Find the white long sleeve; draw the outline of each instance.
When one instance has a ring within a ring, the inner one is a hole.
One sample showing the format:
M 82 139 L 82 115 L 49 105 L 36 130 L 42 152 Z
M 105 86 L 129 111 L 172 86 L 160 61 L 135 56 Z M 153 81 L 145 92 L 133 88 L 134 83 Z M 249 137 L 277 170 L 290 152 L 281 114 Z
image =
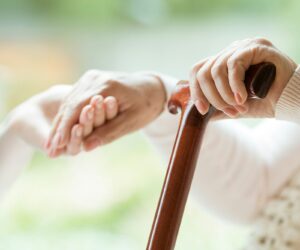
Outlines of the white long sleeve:
M 254 129 L 248 128 L 238 121 L 232 120 L 225 120 L 223 121 L 213 122 L 209 124 L 206 131 L 193 182 L 192 191 L 194 198 L 198 200 L 203 206 L 223 217 L 233 221 L 245 223 L 253 221 L 261 211 L 265 205 L 283 186 L 300 167 L 300 157 L 298 153 L 300 150 L 300 126 L 285 121 L 267 120 Z M 173 116 L 164 111 L 159 118 L 143 130 L 163 157 L 166 165 L 170 155 L 177 129 L 179 116 Z M 167 92 L 170 93 L 170 86 L 166 86 Z
M 16 179 L 21 173 L 31 159 L 34 151 L 32 147 L 31 147 L 22 140 L 14 135 L 9 126 L 5 121 L 3 124 L 0 124 L 0 202 L 3 195 L 11 186 Z
M 194 197 L 205 207 L 228 219 L 239 222 L 248 222 L 255 218 L 265 204 L 283 185 L 290 178 L 300 165 L 299 158 L 296 156 L 300 149 L 300 127 L 291 123 L 285 122 L 277 122 L 273 120 L 266 121 L 255 129 L 250 129 L 236 121 L 227 120 L 210 123 L 207 128 L 204 139 L 194 178 L 192 190 Z M 146 134 L 162 154 L 167 164 L 176 134 L 178 121 L 178 117 L 170 115 L 165 111 L 160 118 L 151 124 L 144 130 Z

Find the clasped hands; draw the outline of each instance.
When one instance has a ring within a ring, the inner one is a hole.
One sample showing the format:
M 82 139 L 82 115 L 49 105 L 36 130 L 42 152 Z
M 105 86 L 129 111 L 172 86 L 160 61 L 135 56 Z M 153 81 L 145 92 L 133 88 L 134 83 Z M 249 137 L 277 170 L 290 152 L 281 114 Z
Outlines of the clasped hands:
M 165 86 L 169 84 L 168 78 L 158 73 L 137 73 L 131 74 L 93 70 L 85 73 L 64 98 L 55 117 L 50 134 L 44 145 L 45 149 L 50 157 L 56 157 L 62 154 L 78 154 L 82 148 L 88 151 L 92 150 L 99 146 L 104 145 L 124 135 L 144 127 L 157 118 L 164 108 L 167 98 Z M 189 77 L 190 83 L 191 97 L 200 113 L 204 114 L 208 111 L 209 105 L 213 105 L 218 111 L 216 117 L 220 118 L 253 117 L 274 117 L 276 104 L 284 88 L 298 65 L 287 56 L 280 51 L 268 40 L 261 38 L 253 38 L 234 42 L 229 46 L 216 55 L 197 62 L 192 68 Z M 246 90 L 243 82 L 245 73 L 249 66 L 263 62 L 270 62 L 276 65 L 276 79 L 266 98 L 262 100 L 248 100 Z

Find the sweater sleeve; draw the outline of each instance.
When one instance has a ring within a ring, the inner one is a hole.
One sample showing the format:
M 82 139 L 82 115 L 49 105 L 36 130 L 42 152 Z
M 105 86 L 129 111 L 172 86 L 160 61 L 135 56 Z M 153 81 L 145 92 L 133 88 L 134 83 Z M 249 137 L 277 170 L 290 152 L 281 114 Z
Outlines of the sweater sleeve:
M 300 65 L 299 65 L 292 76 L 280 97 L 278 101 L 276 106 L 275 115 L 276 119 L 283 120 L 291 121 L 300 124 Z
M 33 148 L 31 147 L 13 133 L 10 128 L 8 122 L 4 121 L 0 126 L 0 203 L 5 193 L 12 185 L 17 178 L 22 172 L 27 164 L 30 162 L 34 152 Z

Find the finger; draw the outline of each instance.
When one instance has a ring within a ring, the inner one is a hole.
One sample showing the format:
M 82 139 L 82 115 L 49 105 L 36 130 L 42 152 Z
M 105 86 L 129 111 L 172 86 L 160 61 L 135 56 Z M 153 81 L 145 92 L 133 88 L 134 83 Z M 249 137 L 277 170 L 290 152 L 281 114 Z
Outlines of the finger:
M 76 124 L 72 129 L 71 134 L 71 138 L 69 143 L 67 146 L 67 154 L 70 155 L 76 155 L 80 152 L 81 148 L 82 141 L 83 137 L 83 126 L 80 124 Z
M 55 150 L 51 152 L 51 154 L 47 155 L 51 158 L 56 158 L 66 153 L 66 148 L 59 148 Z
M 94 108 L 95 112 L 94 117 L 94 127 L 98 127 L 105 123 L 105 113 L 104 108 L 103 97 L 101 95 L 97 95 L 92 98 L 90 103 Z
M 59 146 L 58 148 L 58 145 L 61 140 L 61 135 L 60 133 L 56 133 L 54 137 L 53 138 L 51 146 L 48 150 L 47 153 L 50 158 L 55 158 L 64 153 L 66 149 L 65 148 L 65 147 L 60 148 Z
M 60 123 L 62 117 L 61 113 L 58 113 L 54 119 L 53 124 L 51 129 L 47 140 L 45 144 L 47 150 L 50 150 L 50 148 L 53 142 L 54 137 L 56 133 L 56 131 Z
M 205 96 L 210 104 L 216 108 L 216 109 L 221 110 L 231 117 L 234 117 L 237 113 L 236 109 L 233 109 L 235 108 L 229 106 L 223 99 L 219 93 L 216 87 L 211 74 L 211 68 L 213 64 L 215 59 L 213 58 L 206 62 L 198 72 L 197 75 L 197 79 L 200 85 L 202 91 Z
M 268 56 L 267 52 L 271 49 L 263 45 L 256 46 L 250 45 L 242 49 L 238 50 L 229 58 L 227 63 L 229 83 L 236 100 L 239 105 L 242 105 L 246 100 L 248 96 L 244 82 L 245 76 L 246 71 L 251 65 L 263 62 L 268 60 Z
M 227 116 L 224 112 L 219 110 L 215 110 L 215 113 L 214 111 L 210 119 L 211 121 L 215 121 L 225 119 L 231 118 Z
M 116 117 L 118 111 L 118 107 L 116 98 L 112 96 L 109 96 L 104 99 L 105 113 L 107 121 L 108 120 L 110 120 Z
M 190 73 L 190 84 L 191 98 L 200 113 L 203 115 L 207 113 L 209 107 L 209 103 L 206 98 L 201 89 L 199 83 L 197 79 L 197 74 L 198 72 L 208 59 L 208 58 L 194 65 Z
M 77 106 L 73 106 L 72 103 L 68 104 L 64 110 L 59 125 L 56 130 L 57 132 L 55 133 L 60 133 L 62 138 L 60 143 L 59 146 L 61 148 L 66 146 L 69 141 L 72 127 L 79 122 L 79 118 L 82 110 L 87 104 L 90 100 L 85 100 L 75 105 Z
M 79 122 L 83 127 L 83 135 L 84 137 L 88 135 L 92 132 L 93 128 L 94 120 L 94 108 L 90 105 L 88 105 L 83 108 L 79 118 Z
M 248 112 L 249 108 L 249 104 L 246 102 L 242 105 L 236 105 L 232 106 L 241 114 L 244 114 Z
M 211 75 L 217 89 L 217 90 L 224 101 L 230 106 L 237 105 L 237 103 L 235 99 L 229 83 L 227 68 L 227 64 L 228 58 L 236 51 L 234 50 L 235 49 L 227 51 L 227 52 L 216 59 L 211 68 Z
M 55 134 L 51 143 L 51 145 L 47 152 L 49 157 L 52 157 L 50 158 L 54 157 L 55 152 L 60 148 L 58 146 L 61 140 L 61 134 L 59 133 L 55 133 Z
M 123 112 L 125 113 L 120 113 L 116 118 L 111 120 L 104 125 L 97 128 L 84 142 L 84 146 L 85 150 L 89 151 L 94 149 L 99 146 L 107 144 L 124 135 L 127 134 L 135 129 L 135 122 L 136 124 L 134 117 L 137 115 L 133 112 Z

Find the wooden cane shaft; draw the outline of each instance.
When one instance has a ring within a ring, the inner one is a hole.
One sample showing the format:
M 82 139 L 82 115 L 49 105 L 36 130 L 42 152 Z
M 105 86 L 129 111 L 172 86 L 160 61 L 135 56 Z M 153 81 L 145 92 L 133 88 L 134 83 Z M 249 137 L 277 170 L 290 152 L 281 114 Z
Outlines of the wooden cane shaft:
M 169 105 L 170 112 L 176 113 L 177 109 L 181 109 L 181 118 L 179 127 L 173 148 L 164 182 L 153 223 L 147 246 L 147 250 L 172 250 L 174 249 L 184 210 L 188 195 L 191 185 L 205 129 L 210 117 L 214 112 L 214 108 L 211 107 L 207 115 L 203 116 L 198 112 L 195 106 L 191 103 L 189 89 L 187 83 L 180 83 L 177 90 L 172 96 Z M 264 98 L 271 86 L 274 80 L 276 72 L 275 65 L 268 63 L 265 63 L 257 65 L 251 66 L 246 73 L 245 80 L 246 87 L 250 98 Z
M 157 209 L 153 226 L 153 232 L 150 237 L 147 248 L 147 249 L 156 250 L 174 249 L 176 238 L 180 225 L 193 176 L 204 131 L 206 125 L 208 120 L 203 118 L 195 107 L 194 105 L 188 105 L 182 115 L 176 141 L 173 150 L 167 173 L 164 181 L 162 193 L 159 204 L 160 204 Z M 164 216 L 165 212 L 169 215 Z M 186 168 L 186 166 L 190 166 L 190 168 Z

